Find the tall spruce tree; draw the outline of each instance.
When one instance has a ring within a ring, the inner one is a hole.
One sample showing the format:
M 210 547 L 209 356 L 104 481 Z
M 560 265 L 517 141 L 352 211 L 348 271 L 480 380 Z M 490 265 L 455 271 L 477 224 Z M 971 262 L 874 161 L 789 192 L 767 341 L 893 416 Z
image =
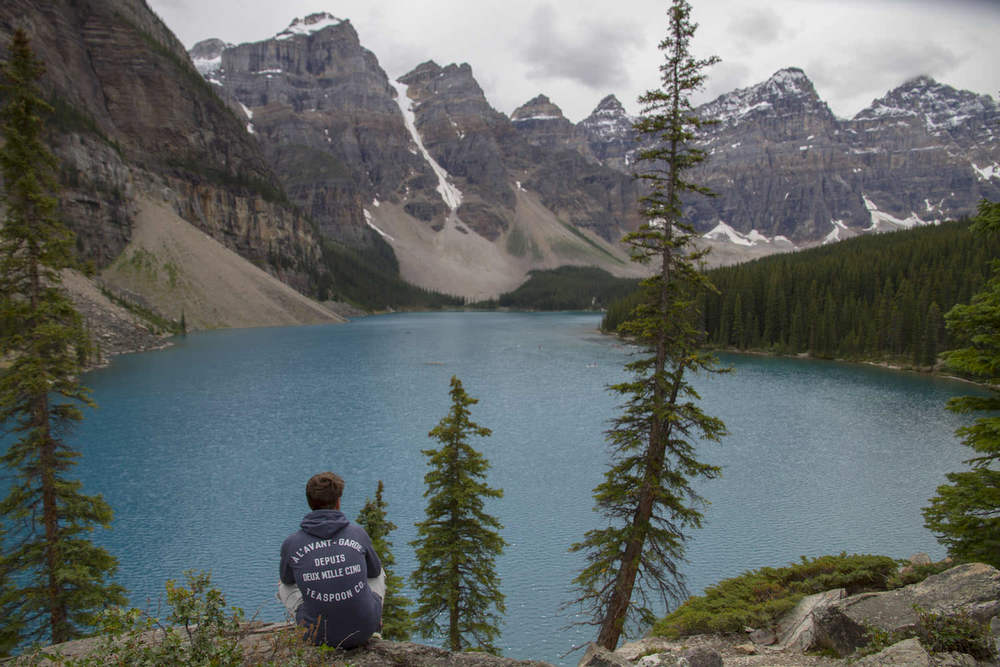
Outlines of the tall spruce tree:
M 642 200 L 642 212 L 648 221 L 625 239 L 636 262 L 659 261 L 658 272 L 642 284 L 644 299 L 619 330 L 644 347 L 643 356 L 625 365 L 632 379 L 610 387 L 624 398 L 623 413 L 613 420 L 608 435 L 613 460 L 603 482 L 595 488 L 596 508 L 606 517 L 609 526 L 589 531 L 571 550 L 586 552 L 586 566 L 574 581 L 580 593 L 576 601 L 591 613 L 592 623 L 600 627 L 597 644 L 614 650 L 629 618 L 646 625 L 654 619 L 648 595 L 659 594 L 666 605 L 681 599 L 686 592 L 680 570 L 687 530 L 700 526 L 702 500 L 691 485 L 696 478 L 715 478 L 721 470 L 696 459 L 696 439 L 719 440 L 725 433 L 724 424 L 697 407 L 698 394 L 688 381 L 691 372 L 717 370 L 715 359 L 701 350 L 705 334 L 696 324 L 702 321 L 696 310 L 698 292 L 712 288 L 698 264 L 703 253 L 692 251 L 693 227 L 682 219 L 682 195 L 708 194 L 707 190 L 685 179 L 683 173 L 706 158 L 695 146 L 696 132 L 703 122 L 694 114 L 689 96 L 703 85 L 704 70 L 718 59 L 694 60 L 688 48 L 696 27 L 690 20 L 690 5 L 682 0 L 675 0 L 669 10 L 669 32 L 658 47 L 666 54 L 661 70 L 662 87 L 642 95 L 643 114 L 636 125 L 642 143 L 639 158 L 646 169 L 637 175 L 648 185 L 648 193 Z
M 489 487 L 484 480 L 490 466 L 486 458 L 468 443 L 470 436 L 487 437 L 492 431 L 471 421 L 469 407 L 479 401 L 467 395 L 460 380 L 453 376 L 450 385 L 451 407 L 449 412 L 428 435 L 442 444 L 439 449 L 422 450 L 430 460 L 431 469 L 424 478 L 427 487 L 424 496 L 429 498 L 424 522 L 417 523 L 418 537 L 412 544 L 416 548 L 418 566 L 411 576 L 411 582 L 419 592 L 418 608 L 415 613 L 418 630 L 425 636 L 447 633 L 446 647 L 453 651 L 461 651 L 471 647 L 495 653 L 494 641 L 499 634 L 500 615 L 505 612 L 504 596 L 499 589 L 499 578 L 495 572 L 495 560 L 506 544 L 498 531 L 503 527 L 497 519 L 484 511 L 484 498 L 502 498 L 502 490 Z
M 948 329 L 965 346 L 945 353 L 945 359 L 950 366 L 983 381 L 990 392 L 988 396 L 967 396 L 950 399 L 948 409 L 960 413 L 985 413 L 971 425 L 958 429 L 957 433 L 977 454 L 967 462 L 972 470 L 947 474 L 948 484 L 937 487 L 937 494 L 923 511 L 925 524 L 948 549 L 950 555 L 962 561 L 980 561 L 1000 568 L 1000 261 L 1000 260 L 993 259 L 992 276 L 982 291 L 972 297 L 970 304 L 954 306 L 945 316 Z M 983 235 L 1000 235 L 1000 203 L 984 201 L 980 205 L 973 231 Z
M 400 593 L 403 583 L 402 578 L 394 573 L 392 569 L 395 564 L 395 559 L 391 551 L 392 543 L 388 538 L 390 533 L 398 527 L 387 519 L 386 512 L 387 503 L 383 498 L 384 483 L 379 479 L 374 500 L 368 498 L 358 517 L 358 524 L 363 527 L 371 539 L 374 549 L 379 556 L 385 573 L 386 590 L 382 608 L 382 626 L 381 635 L 387 640 L 408 641 L 413 629 L 413 620 L 408 608 L 412 602 Z
M 6 210 L 0 237 L 0 353 L 10 364 L 0 375 L 0 420 L 5 434 L 16 438 L 0 459 L 12 481 L 7 497 L 0 501 L 0 510 L 7 529 L 0 568 L 14 583 L 15 597 L 9 600 L 4 626 L 24 628 L 22 639 L 61 642 L 80 636 L 95 620 L 95 614 L 109 604 L 125 603 L 122 587 L 108 581 L 118 565 L 114 557 L 85 538 L 95 525 L 109 527 L 112 511 L 102 497 L 82 495 L 81 484 L 64 476 L 80 455 L 64 442 L 71 426 L 82 418 L 81 405 L 92 405 L 88 390 L 80 384 L 81 361 L 88 346 L 81 319 L 61 286 L 60 269 L 72 264 L 72 235 L 57 218 L 55 159 L 43 143 L 41 115 L 52 109 L 40 96 L 36 84 L 44 69 L 32 53 L 27 35 L 18 29 L 9 44 L 9 58 L 0 68 L 5 103 L 0 114 L 0 129 L 4 142 L 0 152 Z

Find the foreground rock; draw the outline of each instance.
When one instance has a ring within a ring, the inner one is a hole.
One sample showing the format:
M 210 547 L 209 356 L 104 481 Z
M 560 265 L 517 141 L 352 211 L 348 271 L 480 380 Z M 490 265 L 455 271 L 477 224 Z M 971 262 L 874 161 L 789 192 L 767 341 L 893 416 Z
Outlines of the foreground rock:
M 414 667 L 553 667 L 548 663 L 537 661 L 523 661 L 474 652 L 454 653 L 441 648 L 406 642 L 399 642 L 371 639 L 366 646 L 346 651 L 333 651 L 305 645 L 300 641 L 300 633 L 294 624 L 251 622 L 242 627 L 243 636 L 240 642 L 244 657 L 244 664 L 304 664 L 334 667 L 382 667 L 389 665 Z M 88 638 L 48 647 L 35 654 L 25 655 L 5 661 L 0 659 L 0 664 L 54 666 L 90 655 L 99 646 L 100 638 Z M 163 638 L 160 630 L 143 634 L 142 643 L 154 643 Z
M 713 635 L 696 635 L 677 640 L 651 637 L 623 645 L 613 654 L 621 663 L 611 662 L 607 664 L 616 666 L 620 664 L 638 667 L 706 667 L 712 666 L 727 667 L 830 667 L 847 664 L 845 660 L 816 655 L 806 655 L 797 650 L 774 647 L 755 646 L 742 637 L 729 637 Z M 581 661 L 580 666 L 593 667 L 603 666 L 600 662 L 586 663 Z
M 867 643 L 866 626 L 873 626 L 890 633 L 912 630 L 919 619 L 915 607 L 939 615 L 967 615 L 978 622 L 987 623 L 1000 613 L 1000 571 L 985 564 L 974 563 L 959 566 L 928 578 L 922 582 L 893 591 L 855 595 L 825 607 L 812 615 L 815 625 L 813 647 L 831 649 L 844 657 Z
M 355 667 L 381 667 L 387 665 L 404 665 L 412 667 L 552 667 L 547 663 L 536 661 L 522 661 L 475 652 L 453 653 L 441 648 L 406 642 L 394 642 L 375 639 L 366 647 L 343 653 L 343 663 Z
M 916 608 L 941 616 L 958 616 L 989 625 L 994 646 L 1000 649 L 1000 571 L 985 564 L 974 563 L 955 567 L 918 583 L 893 591 L 847 596 L 842 588 L 806 597 L 772 629 L 749 631 L 747 637 L 699 635 L 676 640 L 652 637 L 624 645 L 612 653 L 592 646 L 579 664 L 583 667 L 617 667 L 624 664 L 645 667 L 716 665 L 727 667 L 752 666 L 860 665 L 870 667 L 888 665 L 924 665 L 928 667 L 945 667 L 998 665 L 996 654 L 991 662 L 978 661 L 970 655 L 952 652 L 933 653 L 916 638 L 900 641 L 877 653 L 859 659 L 855 652 L 869 642 L 867 631 L 874 627 L 888 634 L 914 632 L 918 619 Z M 841 658 L 830 657 L 833 652 Z

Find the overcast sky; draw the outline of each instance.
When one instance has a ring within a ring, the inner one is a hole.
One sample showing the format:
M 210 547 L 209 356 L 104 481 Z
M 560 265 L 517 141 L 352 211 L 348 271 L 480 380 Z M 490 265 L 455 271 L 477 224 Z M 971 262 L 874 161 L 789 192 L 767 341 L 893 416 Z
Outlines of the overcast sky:
M 146 0 L 188 48 L 202 39 L 217 37 L 236 44 L 267 39 L 286 27 L 293 18 L 322 10 L 352 21 L 364 46 L 374 52 L 389 76 L 395 79 L 427 59 L 442 64 L 468 62 L 493 107 L 508 114 L 538 93 L 547 94 L 574 123 L 588 115 L 605 94 L 615 93 L 630 113 L 638 113 L 637 95 L 658 84 L 658 68 L 663 58 L 656 46 L 666 31 L 666 0 L 282 0 Z M 718 55 L 723 61 L 711 69 L 706 87 L 694 100 L 700 104 L 728 91 L 763 81 L 783 66 L 802 67 L 836 115 L 848 118 L 908 78 L 925 73 L 945 84 L 997 97 L 1000 90 L 1000 0 L 692 0 L 694 19 L 699 25 L 693 48 L 695 57 Z

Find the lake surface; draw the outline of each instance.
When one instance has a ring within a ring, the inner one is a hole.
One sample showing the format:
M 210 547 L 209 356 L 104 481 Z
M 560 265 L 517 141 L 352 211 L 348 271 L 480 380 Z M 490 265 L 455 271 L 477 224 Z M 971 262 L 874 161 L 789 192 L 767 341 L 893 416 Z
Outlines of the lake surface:
M 94 534 L 121 561 L 118 581 L 129 589 L 132 605 L 154 609 L 163 598 L 164 582 L 190 569 L 208 570 L 229 601 L 264 620 L 279 620 L 284 612 L 274 597 L 280 544 L 305 514 L 304 483 L 315 471 L 334 470 L 348 481 L 342 508 L 353 518 L 383 479 L 399 575 L 414 569 L 414 522 L 423 520 L 425 459 L 420 450 L 435 445 L 426 434 L 449 410 L 448 383 L 454 374 L 480 403 L 472 408 L 472 419 L 494 431 L 492 437 L 472 442 L 493 464 L 488 482 L 506 493 L 488 507 L 502 522 L 509 547 L 497 563 L 508 607 L 500 643 L 506 655 L 574 665 L 581 655 L 560 656 L 597 635 L 590 627 L 563 628 L 575 618 L 559 611 L 582 559 L 566 549 L 602 520 L 592 512 L 592 488 L 600 482 L 608 460 L 603 435 L 618 402 L 604 387 L 621 379 L 630 348 L 596 333 L 600 317 L 594 314 L 434 313 L 373 316 L 343 325 L 222 331 L 188 335 L 169 350 L 118 357 L 111 366 L 84 376 L 98 403 L 71 439 L 83 456 L 75 472 L 87 493 L 102 493 L 116 512 L 112 531 Z M 939 558 L 945 554 L 922 524 L 920 508 L 968 454 L 952 434 L 967 419 L 944 410 L 948 397 L 973 391 L 969 385 L 860 365 L 729 355 L 732 374 L 697 379 L 706 412 L 724 419 L 731 433 L 721 444 L 703 444 L 701 459 L 724 467 L 723 478 L 699 485 L 710 502 L 704 528 L 691 536 L 685 573 L 691 593 L 744 570 L 842 551 L 906 557 L 921 550 Z

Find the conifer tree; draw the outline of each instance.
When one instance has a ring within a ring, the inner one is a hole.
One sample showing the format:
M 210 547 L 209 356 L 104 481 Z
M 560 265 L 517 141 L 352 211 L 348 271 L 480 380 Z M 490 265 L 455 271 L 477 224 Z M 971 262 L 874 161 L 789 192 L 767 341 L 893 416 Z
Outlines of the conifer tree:
M 442 444 L 439 449 L 422 450 L 430 460 L 431 469 L 424 478 L 427 487 L 424 496 L 429 498 L 424 522 L 417 523 L 418 537 L 412 544 L 416 548 L 418 566 L 411 576 L 411 582 L 419 592 L 418 607 L 415 614 L 418 630 L 425 636 L 447 633 L 446 647 L 454 652 L 474 648 L 496 653 L 497 649 L 493 643 L 499 632 L 500 615 L 505 611 L 504 596 L 499 589 L 499 579 L 495 572 L 495 558 L 502 553 L 505 542 L 498 532 L 503 527 L 497 519 L 484 511 L 484 499 L 502 497 L 502 490 L 489 487 L 484 480 L 490 464 L 482 454 L 469 445 L 469 437 L 488 437 L 492 431 L 471 421 L 469 407 L 479 401 L 467 395 L 460 380 L 453 376 L 450 384 L 451 410 L 428 435 Z
M 683 0 L 675 0 L 669 10 L 669 31 L 659 46 L 666 58 L 660 69 L 662 86 L 640 97 L 644 113 L 636 125 L 644 145 L 638 156 L 647 169 L 638 175 L 649 187 L 641 211 L 648 221 L 626 238 L 635 262 L 659 261 L 657 274 L 643 282 L 644 300 L 620 329 L 645 348 L 643 356 L 625 365 L 633 378 L 610 388 L 624 398 L 623 414 L 613 420 L 608 434 L 613 460 L 603 482 L 595 490 L 596 507 L 607 519 L 608 527 L 591 530 L 571 550 L 586 552 L 586 567 L 574 581 L 580 594 L 576 601 L 591 613 L 592 623 L 600 627 L 597 644 L 614 650 L 629 618 L 645 624 L 653 621 L 649 595 L 660 595 L 666 604 L 682 599 L 685 592 L 681 570 L 687 530 L 700 526 L 702 501 L 692 485 L 696 478 L 716 478 L 720 469 L 697 460 L 696 439 L 719 440 L 726 430 L 721 420 L 707 415 L 697 406 L 698 394 L 688 381 L 692 372 L 717 370 L 714 358 L 702 351 L 704 332 L 694 325 L 701 320 L 694 311 L 698 292 L 712 287 L 698 265 L 703 253 L 692 251 L 693 227 L 682 218 L 682 194 L 707 194 L 707 190 L 683 178 L 686 171 L 706 158 L 695 146 L 696 131 L 703 123 L 694 113 L 689 96 L 703 84 L 703 70 L 718 59 L 696 60 L 688 50 L 696 25 L 690 21 L 690 6 Z
M 925 524 L 948 549 L 950 555 L 961 561 L 980 561 L 1000 568 L 1000 262 L 1000 261 L 993 259 L 992 276 L 982 291 L 973 296 L 970 304 L 954 306 L 946 315 L 947 327 L 965 346 L 945 353 L 945 359 L 951 367 L 982 380 L 990 391 L 989 396 L 967 396 L 950 399 L 948 409 L 960 413 L 985 413 L 971 425 L 958 429 L 957 433 L 977 454 L 967 462 L 972 470 L 947 474 L 948 484 L 937 487 L 937 494 L 923 510 Z M 981 235 L 1000 234 L 1000 203 L 984 201 L 980 204 L 973 230 Z
M 382 608 L 382 637 L 389 640 L 404 641 L 409 640 L 413 627 L 413 621 L 408 608 L 412 602 L 400 593 L 403 583 L 402 578 L 391 570 L 395 564 L 395 559 L 391 551 L 392 543 L 387 537 L 397 526 L 386 518 L 387 503 L 383 498 L 383 482 L 379 480 L 374 500 L 368 498 L 358 517 L 358 524 L 363 527 L 371 539 L 373 546 L 381 561 L 385 574 L 386 590 Z
M 79 383 L 81 351 L 88 348 L 81 319 L 61 286 L 60 269 L 72 264 L 72 234 L 58 221 L 54 178 L 55 160 L 42 141 L 42 114 L 52 110 L 39 95 L 36 83 L 44 70 L 32 53 L 26 34 L 18 29 L 9 44 L 9 60 L 1 66 L 5 104 L 0 114 L 0 128 L 4 141 L 0 154 L 6 211 L 0 235 L 0 354 L 10 362 L 0 376 L 0 419 L 4 434 L 16 437 L 0 459 L 12 481 L 7 496 L 0 503 L 0 511 L 7 528 L 0 569 L 16 587 L 3 623 L 7 628 L 23 626 L 26 639 L 62 642 L 78 636 L 95 621 L 95 614 L 109 604 L 124 603 L 123 588 L 107 581 L 118 567 L 115 558 L 85 538 L 95 525 L 108 527 L 113 512 L 100 496 L 83 496 L 80 483 L 64 477 L 79 455 L 64 442 L 71 426 L 82 417 L 80 405 L 92 405 L 88 390 Z

